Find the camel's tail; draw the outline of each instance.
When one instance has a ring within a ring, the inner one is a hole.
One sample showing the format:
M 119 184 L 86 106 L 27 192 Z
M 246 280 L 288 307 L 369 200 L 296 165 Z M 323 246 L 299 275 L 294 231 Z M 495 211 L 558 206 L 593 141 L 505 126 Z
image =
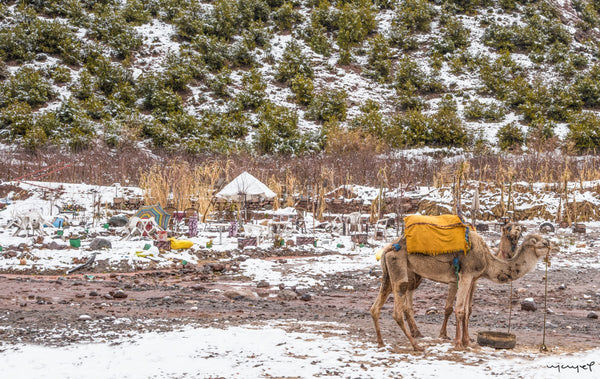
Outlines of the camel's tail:
M 386 253 L 395 249 L 394 244 L 398 244 L 402 240 L 403 236 L 396 239 L 396 240 L 380 249 L 376 252 L 376 258 L 381 261 L 382 275 L 381 279 L 382 283 L 382 288 L 386 288 L 387 286 L 391 286 L 391 282 L 385 257 Z

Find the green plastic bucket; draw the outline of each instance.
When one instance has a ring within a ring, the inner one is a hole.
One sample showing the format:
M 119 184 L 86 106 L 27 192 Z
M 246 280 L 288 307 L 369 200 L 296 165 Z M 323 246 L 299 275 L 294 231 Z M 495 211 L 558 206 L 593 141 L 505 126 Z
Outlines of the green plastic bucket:
M 69 242 L 71 247 L 74 247 L 79 248 L 81 245 L 81 240 L 79 239 L 70 239 Z

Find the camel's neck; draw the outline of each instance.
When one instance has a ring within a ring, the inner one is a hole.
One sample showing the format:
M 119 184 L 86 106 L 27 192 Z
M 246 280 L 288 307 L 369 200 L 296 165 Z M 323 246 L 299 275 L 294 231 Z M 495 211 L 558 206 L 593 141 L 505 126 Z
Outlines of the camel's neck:
M 534 249 L 532 247 L 524 248 L 522 245 L 521 247 L 514 256 L 514 257 L 508 260 L 501 260 L 494 256 L 489 256 L 489 261 L 484 276 L 495 282 L 503 283 L 517 279 L 534 270 L 537 260 Z
M 499 247 L 498 251 L 501 257 L 510 258 L 515 254 L 517 247 L 517 243 L 513 243 L 512 239 L 507 236 L 503 236 L 500 241 Z

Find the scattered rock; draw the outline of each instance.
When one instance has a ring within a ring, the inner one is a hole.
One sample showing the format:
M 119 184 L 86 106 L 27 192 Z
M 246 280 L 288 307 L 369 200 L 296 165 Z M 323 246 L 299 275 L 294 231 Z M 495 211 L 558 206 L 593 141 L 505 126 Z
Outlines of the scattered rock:
M 258 283 L 257 284 L 257 288 L 269 288 L 270 286 L 270 285 L 266 280 L 262 280 Z
M 565 283 L 563 283 L 557 288 L 560 290 L 565 290 L 567 287 Z
M 212 270 L 213 271 L 217 272 L 221 272 L 225 270 L 225 265 L 221 263 L 213 263 L 209 264 L 209 266 Z
M 426 315 L 434 314 L 437 313 L 437 309 L 434 307 L 430 307 L 428 310 L 427 308 Z
M 368 274 L 377 278 L 381 277 L 382 273 L 382 270 L 378 267 L 379 268 L 374 268 L 370 269 L 369 273 Z
M 285 284 L 284 283 L 280 283 L 278 286 L 279 289 L 282 290 L 285 288 Z
M 299 298 L 304 301 L 308 301 L 312 300 L 312 296 L 310 294 L 306 293 L 304 294 Z
M 103 298 L 111 300 L 109 299 L 113 299 L 112 295 L 108 294 L 104 294 L 103 297 Z
M 204 286 L 197 284 L 196 285 L 192 285 L 191 288 L 192 290 L 197 291 L 202 291 L 206 289 Z
M 128 221 L 127 217 L 118 215 L 116 216 L 112 216 L 108 221 L 109 226 L 116 227 L 121 227 L 125 226 L 128 222 Z
M 113 298 L 121 299 L 129 297 L 128 296 L 124 291 L 119 289 L 119 290 L 113 292 L 110 294 L 114 297 Z
M 281 299 L 286 301 L 293 300 L 297 299 L 297 295 L 294 291 L 286 289 L 284 289 L 279 292 L 277 296 Z
M 15 258 L 17 256 L 17 252 L 13 250 L 8 250 L 2 255 L 6 258 Z
M 592 311 L 588 313 L 587 318 L 594 319 L 598 319 L 598 314 Z
M 521 301 L 521 310 L 530 311 L 536 311 L 537 309 L 537 307 L 533 298 L 527 298 Z
M 83 314 L 79 316 L 79 320 L 84 321 L 88 321 L 92 320 L 92 317 L 91 316 L 86 314 Z
M 68 246 L 65 244 L 60 244 L 56 241 L 52 241 L 47 244 L 47 249 L 54 250 L 62 250 L 67 248 Z
M 90 291 L 88 295 L 91 297 L 95 297 L 99 296 L 98 292 L 97 292 L 93 290 L 91 291 Z
M 78 298 L 84 298 L 85 296 L 86 295 L 82 293 L 79 293 L 75 294 L 75 297 Z
M 236 289 L 232 290 L 224 291 L 223 295 L 233 300 L 254 300 L 258 298 L 257 294 L 251 291 L 240 289 Z
M 95 238 L 90 244 L 89 246 L 90 250 L 110 249 L 112 248 L 112 244 L 109 240 L 102 238 Z

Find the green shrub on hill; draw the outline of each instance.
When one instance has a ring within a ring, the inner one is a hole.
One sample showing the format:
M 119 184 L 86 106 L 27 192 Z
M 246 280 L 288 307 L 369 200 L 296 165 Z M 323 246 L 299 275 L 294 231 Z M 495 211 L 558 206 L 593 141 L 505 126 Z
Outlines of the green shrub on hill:
M 282 57 L 277 67 L 274 79 L 282 83 L 290 83 L 291 79 L 299 75 L 312 79 L 314 74 L 310 60 L 302 53 L 301 46 L 295 40 L 291 40 L 286 46 Z
M 13 21 L 7 25 L 0 28 L 0 56 L 5 59 L 23 61 L 30 61 L 34 59 L 38 53 L 45 53 L 60 56 L 63 61 L 68 64 L 78 64 L 82 57 L 82 44 L 69 27 L 57 21 L 53 21 L 39 18 L 32 8 L 26 8 L 16 13 Z
M 126 22 L 132 24 L 137 25 L 141 25 L 147 23 L 151 20 L 152 16 L 146 1 L 142 0 L 127 0 L 123 6 L 121 10 L 121 15 Z
M 308 78 L 301 74 L 297 74 L 290 82 L 290 88 L 295 96 L 296 102 L 303 105 L 308 105 L 312 101 L 313 97 L 314 86 L 312 78 Z
M 442 38 L 437 40 L 433 44 L 433 48 L 441 54 L 453 53 L 457 50 L 464 49 L 470 45 L 469 37 L 470 35 L 470 30 L 464 27 L 459 18 L 451 17 L 446 20 L 442 26 Z
M 38 107 L 55 98 L 57 95 L 53 89 L 51 84 L 44 76 L 43 72 L 31 67 L 25 66 L 20 69 L 11 77 L 6 81 L 0 85 L 0 90 L 4 95 L 6 103 L 19 102 L 24 102 L 33 107 Z
M 600 105 L 600 64 L 596 64 L 586 73 L 579 74 L 575 81 L 574 88 L 585 107 L 596 107 Z
M 389 81 L 392 69 L 392 63 L 389 42 L 381 35 L 377 33 L 369 42 L 368 59 L 366 69 L 366 75 L 382 83 Z
M 106 44 L 114 50 L 116 57 L 122 59 L 130 57 L 133 52 L 140 48 L 142 41 L 140 36 L 135 30 L 116 9 L 106 6 L 102 6 L 90 23 L 88 34 L 91 38 Z
M 267 102 L 259 111 L 259 116 L 258 129 L 254 137 L 254 145 L 257 150 L 266 154 L 278 153 L 285 154 L 295 154 L 300 146 L 301 137 L 298 128 L 298 118 L 297 113 L 283 106 L 278 106 Z
M 337 29 L 338 29 L 336 41 L 340 49 L 340 64 L 348 64 L 350 61 L 350 49 L 359 43 L 363 41 L 370 32 L 374 31 L 376 27 L 375 18 L 371 8 L 371 2 L 367 0 L 358 0 L 353 3 L 344 3 L 339 11 L 339 16 L 337 20 Z
M 393 25 L 401 25 L 411 32 L 428 33 L 431 29 L 431 22 L 436 14 L 435 10 L 429 2 L 425 0 L 403 0 L 395 7 L 394 14 Z
M 34 125 L 31 106 L 25 102 L 12 102 L 0 110 L 0 136 L 4 141 L 17 140 L 26 134 L 28 130 L 32 128 Z
M 300 12 L 294 9 L 294 5 L 290 2 L 286 2 L 272 13 L 272 18 L 277 28 L 281 31 L 291 31 L 293 25 L 301 22 L 303 18 Z
M 490 103 L 486 104 L 479 101 L 475 99 L 466 106 L 465 105 L 464 114 L 467 120 L 471 121 L 475 121 L 496 122 L 502 121 L 506 113 L 504 107 L 495 103 Z
M 525 141 L 525 137 L 523 132 L 519 126 L 514 123 L 509 123 L 500 128 L 497 134 L 498 144 L 501 150 L 506 151 L 504 150 L 520 149 Z
M 352 119 L 351 124 L 352 128 L 359 129 L 365 133 L 371 135 L 380 139 L 385 140 L 388 127 L 387 123 L 382 113 L 380 104 L 373 100 L 369 99 L 360 108 L 361 114 Z
M 584 152 L 588 150 L 596 149 L 600 147 L 600 118 L 595 113 L 589 112 L 584 112 L 573 115 L 568 125 L 569 131 L 566 138 L 574 147 L 574 148 L 580 152 Z
M 242 89 L 236 96 L 236 102 L 242 109 L 247 110 L 247 109 L 254 110 L 258 109 L 264 102 L 266 98 L 266 84 L 263 80 L 261 73 L 257 69 L 253 69 L 244 74 L 242 78 Z
M 347 98 L 347 94 L 344 90 L 332 89 L 326 89 L 313 96 L 312 100 L 307 109 L 306 116 L 309 119 L 325 122 L 329 122 L 333 120 L 342 121 L 346 119 L 347 106 L 346 102 Z
M 396 74 L 393 85 L 398 93 L 406 94 L 421 93 L 419 94 L 438 93 L 443 90 L 443 86 L 441 82 L 430 76 L 426 75 L 417 62 L 408 55 L 404 55 L 398 62 L 396 70 Z

